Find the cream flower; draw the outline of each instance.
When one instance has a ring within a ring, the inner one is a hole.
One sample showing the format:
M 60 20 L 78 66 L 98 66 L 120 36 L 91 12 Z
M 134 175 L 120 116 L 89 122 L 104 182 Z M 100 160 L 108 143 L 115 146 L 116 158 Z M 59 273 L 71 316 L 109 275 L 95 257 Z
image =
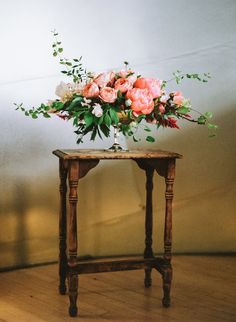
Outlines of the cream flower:
M 66 84 L 65 82 L 61 81 L 59 85 L 56 87 L 55 94 L 60 97 L 62 101 L 66 101 L 67 99 L 71 98 L 72 95 L 74 90 L 75 90 L 75 84 L 68 83 Z
M 92 109 L 92 114 L 93 114 L 97 117 L 99 118 L 100 117 L 103 115 L 103 109 L 102 109 L 100 104 L 99 103 L 95 103 L 94 106 L 93 111 Z

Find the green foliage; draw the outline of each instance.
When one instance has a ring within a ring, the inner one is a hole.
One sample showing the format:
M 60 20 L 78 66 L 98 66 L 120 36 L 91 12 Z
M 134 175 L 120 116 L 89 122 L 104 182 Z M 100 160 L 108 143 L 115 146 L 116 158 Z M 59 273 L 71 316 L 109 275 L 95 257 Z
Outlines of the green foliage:
M 18 110 L 22 111 L 25 115 L 25 116 L 29 116 L 33 118 L 33 119 L 37 119 L 39 115 L 41 115 L 46 118 L 50 118 L 50 114 L 47 112 L 50 110 L 50 106 L 43 104 L 42 104 L 37 108 L 33 107 L 28 110 L 27 110 L 23 107 L 23 103 L 19 104 L 14 103 L 15 107 L 16 105 L 16 110 Z
M 205 112 L 205 113 L 200 115 L 197 120 L 197 123 L 201 125 L 207 125 L 207 127 L 209 130 L 209 137 L 213 137 L 216 136 L 216 130 L 218 129 L 218 125 L 212 123 L 211 124 L 209 120 L 213 117 L 213 114 L 210 112 Z
M 190 74 L 190 73 L 183 74 L 182 71 L 178 70 L 177 71 L 173 73 L 173 75 L 174 77 L 168 81 L 175 80 L 177 84 L 180 84 L 183 79 L 185 78 L 197 80 L 204 83 L 208 82 L 208 81 L 211 77 L 209 73 L 203 73 L 202 75 L 198 73 L 194 73 Z
M 151 143 L 155 142 L 155 138 L 151 136 L 147 136 L 146 139 L 146 141 Z
M 117 113 L 114 108 L 110 108 L 109 111 L 110 116 L 112 125 L 118 125 L 119 121 L 119 117 L 118 117 Z
M 65 66 L 66 70 L 62 70 L 61 73 L 65 74 L 66 76 L 71 77 L 74 83 L 79 82 L 77 81 L 82 81 L 88 78 L 86 71 L 82 66 L 81 59 L 82 61 L 82 57 L 81 55 L 79 59 L 75 58 L 70 61 L 69 59 L 61 57 L 61 53 L 63 52 L 63 48 L 61 46 L 61 41 L 58 41 L 58 37 L 57 39 L 58 33 L 54 31 L 53 30 L 54 41 L 52 45 L 53 51 L 53 56 L 55 57 L 59 56 L 59 63 L 64 66 Z

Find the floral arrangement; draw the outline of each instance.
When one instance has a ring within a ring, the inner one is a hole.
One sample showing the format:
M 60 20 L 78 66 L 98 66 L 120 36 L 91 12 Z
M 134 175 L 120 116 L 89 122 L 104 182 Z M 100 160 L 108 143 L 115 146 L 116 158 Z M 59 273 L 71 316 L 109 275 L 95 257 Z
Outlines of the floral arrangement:
M 61 43 L 57 38 L 58 34 L 54 30 L 53 55 L 59 57 L 59 63 L 65 67 L 61 72 L 73 80 L 68 83 L 61 82 L 57 87 L 55 93 L 59 98 L 35 108 L 25 109 L 22 104 L 16 104 L 16 108 L 24 112 L 26 116 L 30 116 L 35 119 L 40 115 L 49 118 L 53 113 L 65 120 L 72 120 L 75 128 L 75 132 L 78 136 L 77 143 L 83 142 L 83 137 L 90 132 L 92 141 L 98 136 L 102 138 L 103 135 L 108 138 L 112 127 L 117 128 L 126 136 L 131 136 L 136 143 L 139 139 L 136 136 L 137 129 L 141 124 L 147 132 L 151 132 L 151 130 L 148 124 L 154 124 L 157 128 L 162 127 L 179 128 L 178 123 L 179 119 L 207 125 L 209 129 L 214 131 L 217 127 L 215 124 L 209 123 L 213 113 L 207 112 L 203 114 L 193 109 L 189 99 L 184 98 L 183 94 L 179 91 L 175 91 L 168 93 L 166 89 L 168 82 L 174 80 L 178 84 L 185 78 L 194 79 L 206 83 L 210 77 L 206 72 L 202 75 L 196 73 L 192 74 L 184 74 L 180 71 L 173 73 L 173 77 L 168 81 L 152 78 L 147 78 L 136 74 L 129 66 L 128 62 L 124 62 L 125 68 L 118 71 L 111 71 L 98 74 L 98 75 L 88 72 L 84 69 L 81 61 L 82 57 L 69 60 L 61 57 L 63 50 Z M 156 138 L 148 133 L 145 139 L 149 142 L 154 142 Z M 191 117 L 192 112 L 197 113 L 197 118 Z

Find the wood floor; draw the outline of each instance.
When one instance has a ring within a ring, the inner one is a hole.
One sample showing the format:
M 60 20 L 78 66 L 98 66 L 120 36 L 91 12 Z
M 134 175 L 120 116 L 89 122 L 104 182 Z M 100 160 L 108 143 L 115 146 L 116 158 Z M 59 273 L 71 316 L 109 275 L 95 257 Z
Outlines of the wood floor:
M 48 321 L 52 322 L 69 321 L 134 321 L 179 321 L 183 322 L 194 321 L 210 322 L 223 321 L 236 321 L 236 258 L 231 256 L 175 256 L 173 260 L 174 274 L 172 293 L 172 307 L 167 309 L 162 308 L 161 301 L 162 296 L 161 279 L 159 272 L 153 271 L 153 286 L 149 289 L 143 288 L 143 271 L 132 271 L 84 275 L 80 277 L 79 308 L 79 316 L 75 318 L 68 317 L 68 297 L 57 294 L 57 265 L 53 265 L 7 272 L 0 274 L 0 322 L 39 322 Z

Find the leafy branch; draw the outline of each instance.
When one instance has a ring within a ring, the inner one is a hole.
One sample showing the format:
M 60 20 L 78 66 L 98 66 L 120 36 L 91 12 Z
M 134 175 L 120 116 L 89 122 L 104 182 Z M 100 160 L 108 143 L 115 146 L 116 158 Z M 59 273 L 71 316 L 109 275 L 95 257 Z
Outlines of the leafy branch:
M 181 72 L 183 71 L 178 70 L 172 74 L 173 76 L 173 77 L 165 81 L 165 79 L 162 83 L 162 88 L 165 88 L 167 83 L 172 81 L 175 80 L 177 84 L 180 84 L 182 81 L 183 80 L 187 78 L 188 79 L 194 79 L 204 83 L 207 83 L 208 81 L 211 77 L 209 73 L 205 73 L 201 74 L 197 73 L 187 73 L 185 74 Z
M 82 82 L 85 79 L 89 78 L 90 76 L 82 66 L 81 59 L 82 61 L 82 57 L 81 55 L 79 59 L 75 58 L 71 60 L 62 57 L 61 54 L 63 52 L 63 48 L 61 45 L 61 40 L 60 42 L 57 38 L 58 34 L 55 30 L 53 31 L 52 32 L 54 37 L 54 41 L 52 45 L 53 51 L 53 56 L 55 57 L 59 56 L 59 63 L 64 66 L 65 66 L 66 70 L 62 70 L 61 73 L 62 73 L 69 77 L 72 77 L 74 83 Z

